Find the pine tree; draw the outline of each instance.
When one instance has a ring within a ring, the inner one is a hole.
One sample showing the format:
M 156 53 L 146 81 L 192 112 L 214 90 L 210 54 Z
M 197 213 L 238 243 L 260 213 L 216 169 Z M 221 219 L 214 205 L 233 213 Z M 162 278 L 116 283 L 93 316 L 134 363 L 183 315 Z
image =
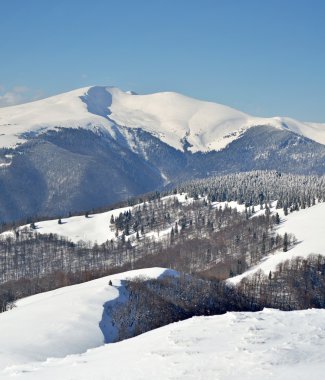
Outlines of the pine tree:
M 288 209 L 287 205 L 284 205 L 283 209 L 284 211 L 284 215 L 287 216 L 288 214 Z
M 175 234 L 174 229 L 172 226 L 170 237 L 171 243 L 174 241 L 174 236 Z
M 289 245 L 288 238 L 288 234 L 286 233 L 284 234 L 283 247 L 283 252 L 287 252 L 288 248 L 288 243 Z
M 278 213 L 277 212 L 275 218 L 276 224 L 280 224 L 280 218 Z

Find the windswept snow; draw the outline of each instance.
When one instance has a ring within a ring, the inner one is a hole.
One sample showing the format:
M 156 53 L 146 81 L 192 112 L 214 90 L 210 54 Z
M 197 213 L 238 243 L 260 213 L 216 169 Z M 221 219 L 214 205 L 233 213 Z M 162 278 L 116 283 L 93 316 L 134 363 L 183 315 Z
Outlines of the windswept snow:
M 279 251 L 267 257 L 258 265 L 244 273 L 228 280 L 230 282 L 236 284 L 243 278 L 254 273 L 259 270 L 264 271 L 267 275 L 270 271 L 274 271 L 279 263 L 286 261 L 295 257 L 307 257 L 311 254 L 320 254 L 325 256 L 325 203 L 319 203 L 314 206 L 291 213 L 286 216 L 278 210 L 282 216 L 282 220 L 277 232 L 284 236 L 285 232 L 294 234 L 297 239 L 297 244 L 287 251 L 288 252 Z
M 221 104 L 197 100 L 174 92 L 165 92 L 146 95 L 139 95 L 128 92 L 124 92 L 117 88 L 96 86 L 83 88 L 45 99 L 21 105 L 8 107 L 0 109 L 0 147 L 11 147 L 24 141 L 30 135 L 36 135 L 55 128 L 85 128 L 105 131 L 115 137 L 114 125 L 131 128 L 140 128 L 151 133 L 167 144 L 179 150 L 183 150 L 185 140 L 190 144 L 189 148 L 192 152 L 218 150 L 225 148 L 229 143 L 237 139 L 249 128 L 256 126 L 265 125 L 277 128 L 288 129 L 294 132 L 308 137 L 325 145 L 325 124 L 305 123 L 288 118 L 264 118 L 254 117 Z
M 143 276 L 151 278 L 157 278 L 164 275 L 176 275 L 175 271 L 159 268 L 142 269 L 105 277 L 81 284 L 62 288 L 22 299 L 17 302 L 17 307 L 7 312 L 0 314 L 0 335 L 1 339 L 0 352 L 0 379 L 1 377 L 1 369 L 11 366 L 36 361 L 43 361 L 51 357 L 64 357 L 70 354 L 80 354 L 91 348 L 97 347 L 104 344 L 104 336 L 99 325 L 102 319 L 104 303 L 118 298 L 122 280 Z M 106 325 L 105 336 L 111 335 L 114 339 L 115 333 L 113 327 Z M 114 286 L 108 285 L 110 279 Z
M 131 339 L 90 350 L 80 355 L 72 355 L 62 359 L 49 359 L 41 363 L 31 363 L 19 366 L 13 366 L 0 373 L 0 378 L 38 379 L 57 380 L 71 379 L 86 380 L 92 379 L 129 380 L 158 379 L 251 380 L 292 380 L 290 379 L 303 380 L 307 379 L 320 380 L 324 378 L 325 364 L 325 345 L 324 310 L 313 310 L 286 312 L 267 309 L 261 312 L 251 313 L 229 313 L 220 316 L 206 317 L 198 317 L 166 326 Z

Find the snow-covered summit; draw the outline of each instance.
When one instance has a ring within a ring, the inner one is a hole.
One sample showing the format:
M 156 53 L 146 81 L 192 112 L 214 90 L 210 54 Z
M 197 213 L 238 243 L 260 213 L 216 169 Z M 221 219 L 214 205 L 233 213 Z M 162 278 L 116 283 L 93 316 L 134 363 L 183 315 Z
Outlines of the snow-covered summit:
M 115 138 L 115 132 L 114 125 L 130 128 L 140 128 L 152 134 L 169 145 L 180 150 L 184 150 L 184 142 L 192 152 L 218 150 L 222 149 L 230 143 L 241 136 L 244 131 L 252 127 L 263 125 L 289 130 L 307 137 L 325 145 L 325 124 L 305 123 L 289 118 L 262 118 L 254 117 L 221 104 L 197 100 L 174 92 L 165 92 L 146 95 L 139 95 L 129 91 L 124 92 L 114 87 L 93 86 L 79 89 L 45 99 L 21 105 L 8 107 L 0 109 L 0 147 L 15 146 L 18 142 L 23 142 L 27 135 L 38 134 L 50 129 L 61 128 L 81 128 L 106 130 Z

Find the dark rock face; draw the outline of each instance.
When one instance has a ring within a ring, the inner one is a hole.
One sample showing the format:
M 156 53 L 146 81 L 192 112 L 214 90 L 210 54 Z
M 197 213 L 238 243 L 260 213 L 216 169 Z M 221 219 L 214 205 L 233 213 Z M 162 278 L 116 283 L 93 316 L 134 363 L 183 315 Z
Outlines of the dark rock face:
M 275 170 L 300 174 L 325 174 L 325 146 L 286 130 L 280 130 L 267 126 L 258 126 L 250 129 L 220 152 L 199 153 L 181 152 L 169 146 L 144 130 L 115 126 L 115 138 L 103 132 L 80 129 L 59 129 L 37 136 L 31 136 L 28 142 L 11 151 L 13 157 L 11 165 L 0 167 L 0 222 L 8 222 L 32 216 L 63 216 L 70 212 L 90 210 L 139 194 L 161 188 L 167 182 L 176 182 L 219 174 L 252 170 Z M 2 150 L 0 154 L 0 158 L 9 152 Z M 98 113 L 102 110 L 96 109 Z

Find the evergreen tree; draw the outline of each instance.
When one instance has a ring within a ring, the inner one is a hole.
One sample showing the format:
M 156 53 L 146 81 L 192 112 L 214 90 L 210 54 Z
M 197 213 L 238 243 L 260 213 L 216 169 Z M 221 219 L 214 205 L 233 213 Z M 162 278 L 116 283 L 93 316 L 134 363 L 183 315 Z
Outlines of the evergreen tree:
M 283 245 L 283 252 L 287 252 L 288 248 L 288 243 L 289 245 L 288 238 L 288 234 L 286 233 L 284 234 Z
M 279 226 L 280 222 L 280 218 L 278 213 L 276 213 L 275 220 L 276 220 L 276 224 L 278 224 Z
M 284 211 L 284 215 L 287 216 L 288 214 L 288 209 L 287 205 L 284 205 L 283 209 Z

